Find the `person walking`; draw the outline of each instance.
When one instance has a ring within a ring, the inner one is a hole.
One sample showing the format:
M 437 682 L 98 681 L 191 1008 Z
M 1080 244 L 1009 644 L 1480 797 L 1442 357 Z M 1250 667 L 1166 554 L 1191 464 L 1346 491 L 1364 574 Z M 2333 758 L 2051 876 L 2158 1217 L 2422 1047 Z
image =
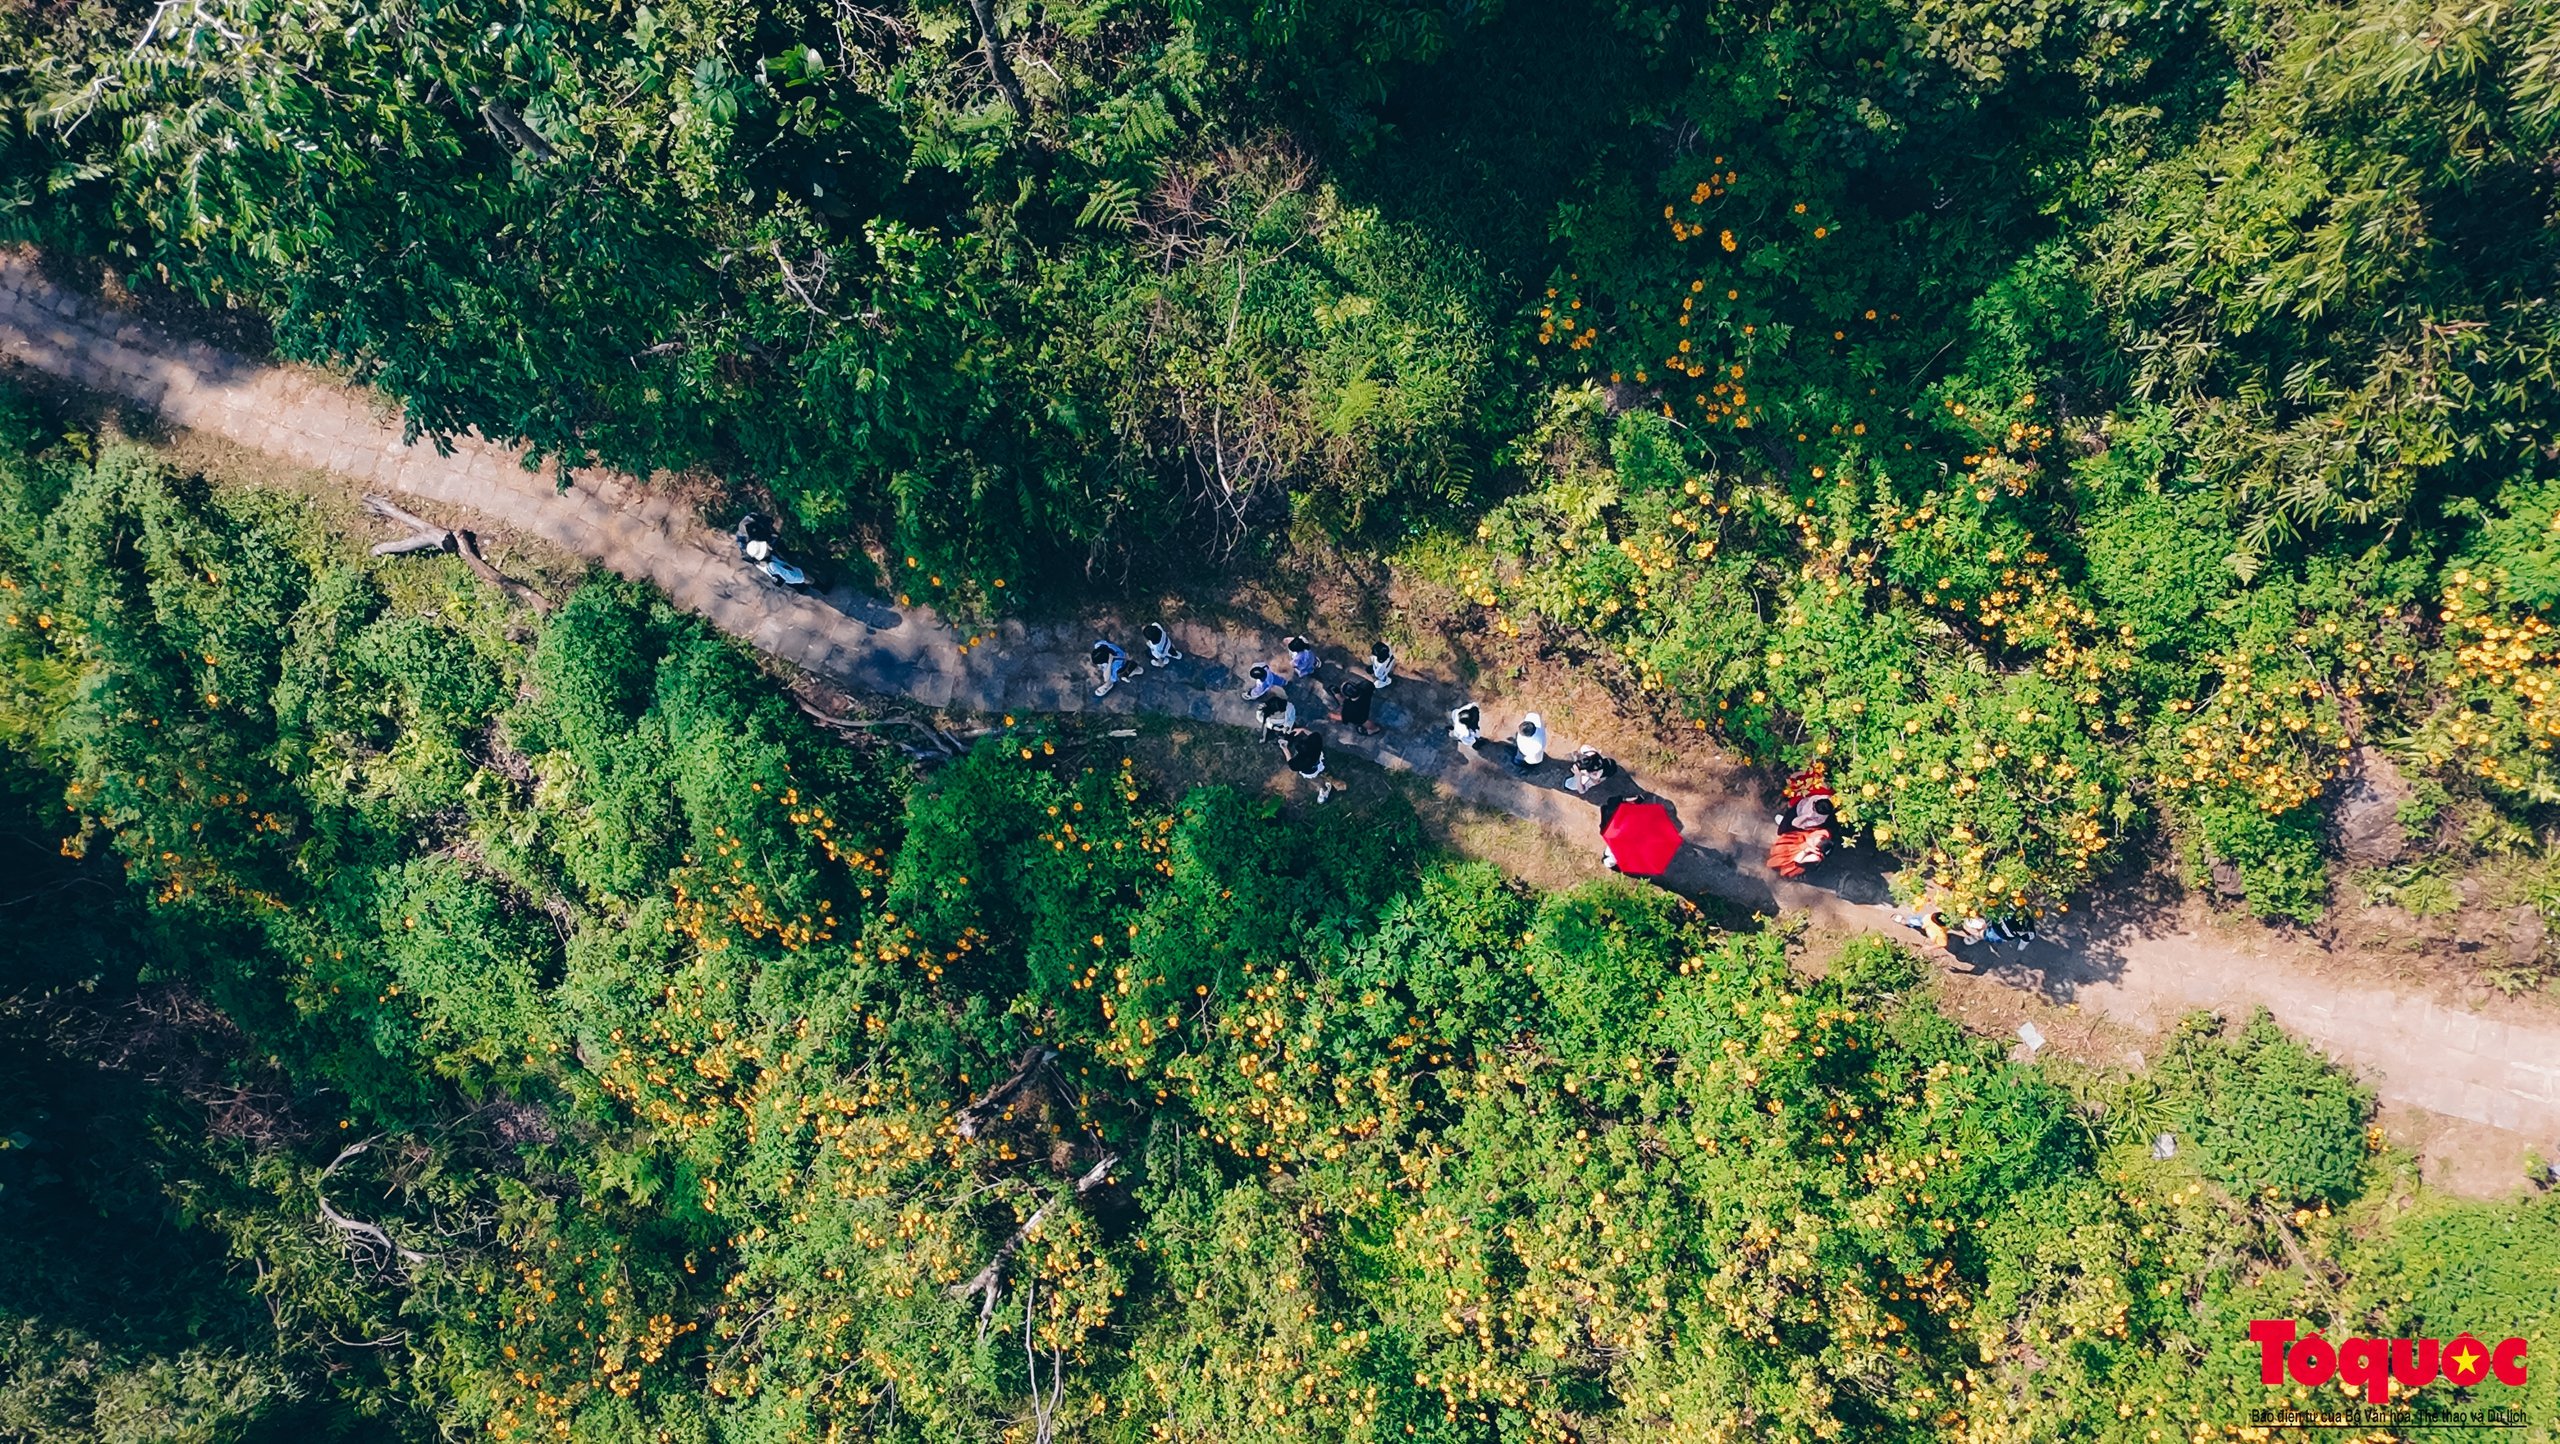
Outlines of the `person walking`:
M 1515 733 L 1513 765 L 1514 770 L 1525 774 L 1542 765 L 1547 757 L 1547 736 L 1542 717 L 1534 712 L 1524 716 Z
M 1287 664 L 1295 680 L 1313 679 L 1322 664 L 1311 639 L 1294 634 L 1284 638 L 1284 647 L 1287 652 Z
M 1159 622 L 1151 621 L 1142 628 L 1141 637 L 1148 649 L 1150 663 L 1161 669 L 1175 661 L 1182 660 L 1185 654 L 1175 645 L 1169 631 Z
M 1332 720 L 1357 728 L 1363 735 L 1374 735 L 1383 730 L 1371 717 L 1375 686 L 1367 677 L 1356 675 L 1345 680 L 1340 690 L 1337 708 L 1332 715 Z
M 1284 689 L 1289 679 L 1281 674 L 1283 669 L 1267 665 L 1257 664 L 1250 669 L 1248 676 L 1249 685 L 1243 694 L 1247 700 L 1259 699 L 1267 693 Z
M 1807 794 L 1795 800 L 1786 810 L 1779 813 L 1777 819 L 1783 831 L 1809 831 L 1830 828 L 1836 820 L 1833 796 L 1828 792 Z
M 1089 658 L 1097 683 L 1092 695 L 1098 698 L 1107 696 L 1124 677 L 1138 675 L 1143 669 L 1128 666 L 1128 655 L 1124 649 L 1107 639 L 1098 639 L 1093 647 Z
M 1449 734 L 1459 747 L 1472 754 L 1481 737 L 1482 714 L 1479 705 L 1470 701 L 1453 708 L 1449 715 Z
M 1327 803 L 1336 785 L 1326 774 L 1325 749 L 1322 737 L 1311 728 L 1295 727 L 1281 733 L 1278 739 L 1286 765 L 1296 774 L 1315 785 L 1317 804 Z
M 1566 787 L 1578 794 L 1586 795 L 1594 788 L 1617 776 L 1620 771 L 1619 765 L 1590 746 L 1582 746 L 1576 753 Z
M 1947 950 L 1951 945 L 1950 920 L 1945 912 L 1934 907 L 1924 907 L 1921 911 L 1911 914 L 1894 913 L 1892 921 L 1921 933 L 1930 945 Z
M 2014 943 L 2022 956 L 2035 937 L 2031 923 L 2013 914 L 2001 917 L 1972 916 L 1964 919 L 1957 933 L 1967 944 L 1988 944 L 1995 954 L 2002 943 Z
M 1369 670 L 1372 683 L 1376 689 L 1383 690 L 1392 685 L 1394 669 L 1394 656 L 1387 642 L 1380 640 L 1373 644 L 1369 665 Z
M 1265 695 L 1259 702 L 1258 712 L 1263 738 L 1267 740 L 1286 732 L 1297 725 L 1296 708 L 1285 692 L 1276 691 Z

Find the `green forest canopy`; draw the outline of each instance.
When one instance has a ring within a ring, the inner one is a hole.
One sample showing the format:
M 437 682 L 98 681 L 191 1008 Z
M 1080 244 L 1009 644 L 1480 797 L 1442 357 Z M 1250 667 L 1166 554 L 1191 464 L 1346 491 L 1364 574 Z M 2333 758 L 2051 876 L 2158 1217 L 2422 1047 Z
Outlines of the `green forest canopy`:
M 2415 1203 L 2354 1088 L 2261 1022 L 2193 1028 L 2140 1080 L 2010 1066 L 1937 1015 L 1907 960 L 1867 944 L 1807 982 L 1775 943 L 1621 890 L 1537 897 L 1430 853 L 1393 809 L 1307 821 L 1228 794 L 1173 795 L 1086 736 L 1024 732 L 923 783 L 815 737 L 738 651 L 639 592 L 594 582 L 532 636 L 442 563 L 375 570 L 295 507 L 93 444 L 11 400 L 0 448 L 9 845 L 37 883 L 8 909 L 0 1211 L 10 1216 L 0 1433 L 43 1439 L 342 1436 L 1067 1438 L 2194 1437 L 2258 1403 L 2243 1321 L 2291 1314 L 2341 1330 L 2548 1332 L 2553 1209 Z M 2379 746 L 2488 837 L 2538 839 L 2560 800 L 2560 500 L 2551 399 L 2560 6 L 2354 3 L 1131 4 L 18 0 L 0 10 L 0 236 L 263 326 L 279 355 L 341 365 L 398 399 L 421 435 L 476 428 L 582 464 L 709 472 L 782 513 L 797 550 L 964 613 L 1049 604 L 1308 546 L 1366 551 L 1461 599 L 1476 629 L 1600 649 L 1660 724 L 1706 730 L 1759 763 L 1827 762 L 1850 814 L 1955 904 L 2039 906 L 2074 894 L 2149 827 L 2234 870 L 2259 913 L 2309 921 L 2327 905 L 2324 803 L 2357 748 Z M 964 1136 L 959 1111 L 1029 1064 Z
M 12 870 L 0 1091 L 0 1433 L 33 1441 L 397 1438 L 978 1441 L 2241 1438 L 2263 1403 L 2248 1320 L 2290 1316 L 2341 1333 L 2548 1337 L 2560 1320 L 2560 1206 L 2438 1200 L 2369 1131 L 2370 1098 L 2266 1021 L 2192 1021 L 2140 1077 L 2012 1062 L 1938 1013 L 1917 960 L 1868 938 L 1808 978 L 1774 933 L 1725 931 L 1673 896 L 1615 883 L 1541 896 L 1431 852 L 1397 803 L 1285 813 L 1269 798 L 1161 788 L 1101 735 L 1013 727 L 929 778 L 814 732 L 741 647 L 625 583 L 591 580 L 534 631 L 453 560 L 376 562 L 276 494 L 208 488 L 129 444 L 91 455 L 14 399 L 0 409 L 0 567 Z M 2560 1386 L 2538 1366 L 2526 1391 L 2487 1391 L 2548 1418 Z M 2412 1397 L 2422 1417 L 2463 1403 L 2440 1386 Z
M 0 232 L 262 321 L 282 354 L 345 365 L 398 398 L 420 433 L 479 428 L 582 463 L 711 471 L 781 507 L 806 548 L 867 572 L 866 543 L 910 564 L 882 581 L 963 611 L 1031 604 L 1296 544 L 1387 550 L 1502 632 L 1597 642 L 1664 724 L 1708 728 L 1759 762 L 1831 762 L 1853 815 L 1959 906 L 2041 906 L 2076 891 L 2154 821 L 2235 874 L 2262 915 L 2312 920 L 2326 904 L 2320 800 L 2361 744 L 2382 744 L 2490 827 L 2541 828 L 2555 799 L 2553 316 L 2560 11 L 2549 4 L 1850 0 L 1762 5 L 1306 3 L 569 4 L 68 0 L 0 10 Z

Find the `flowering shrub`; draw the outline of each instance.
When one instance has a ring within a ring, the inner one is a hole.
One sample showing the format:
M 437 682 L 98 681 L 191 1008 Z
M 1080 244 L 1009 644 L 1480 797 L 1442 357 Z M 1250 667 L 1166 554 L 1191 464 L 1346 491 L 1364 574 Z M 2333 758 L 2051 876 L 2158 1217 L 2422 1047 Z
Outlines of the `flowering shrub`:
M 193 587 L 69 595 L 0 541 L 81 669 L 40 718 L 71 825 L 132 866 L 112 905 L 159 929 L 150 966 L 221 1000 L 254 1046 L 240 1079 L 307 1091 L 255 1150 L 171 1128 L 153 1156 L 214 1246 L 184 1289 L 245 1320 L 188 1378 L 287 1381 L 308 1399 L 509 1439 L 1033 1439 L 1040 1423 L 1091 1440 L 1867 1439 L 2216 1437 L 2250 1428 L 2248 1317 L 2336 1306 L 2384 1325 L 2467 1297 L 2408 1287 L 2412 1246 L 2361 1192 L 2373 1170 L 2360 1094 L 2261 1023 L 2231 1041 L 2184 1038 L 2151 1085 L 2011 1062 L 1933 1009 L 1915 959 L 1863 938 L 1810 977 L 1776 934 L 1722 932 L 1674 897 L 1616 884 L 1545 897 L 1423 851 L 1414 820 L 1385 797 L 1316 811 L 1216 788 L 1166 794 L 1108 737 L 1017 725 L 921 782 L 808 732 L 738 649 L 615 582 L 592 582 L 544 624 L 516 688 L 474 690 L 479 710 L 341 708 L 334 665 L 425 605 L 321 576 L 279 590 L 286 625 L 233 639 L 268 682 L 177 733 L 141 726 L 156 773 L 103 706 L 201 666 L 166 644 L 195 624 Z M 2032 716 L 1995 731 L 1956 725 L 1950 670 L 1919 673 L 1872 724 L 1826 678 L 1932 653 L 1918 641 L 1879 645 L 1845 599 L 1893 583 L 1850 563 L 1785 580 L 1775 650 L 1831 645 L 1820 666 L 1748 655 L 1738 695 L 1795 697 L 1882 826 L 1964 828 L 1886 809 L 1854 779 L 1945 765 L 1897 806 L 2037 785 L 2085 734 L 2084 676 L 2022 667 L 2002 684 Z M 175 892 L 134 842 L 205 814 L 186 789 L 274 728 L 293 762 L 262 803 L 283 831 L 183 831 L 218 887 Z M 425 823 L 395 809 L 425 736 L 471 736 L 451 806 Z M 2484 1223 L 2527 1231 L 2480 1267 L 2531 1329 L 2532 1214 Z M 13 1410 L 50 1409 L 73 1375 L 27 1352 L 0 1355 Z M 2083 662 L 2099 631 L 2059 617 L 2037 653 Z M 101 976 L 115 952 L 69 926 L 47 934 Z M 478 653 L 510 619 L 464 613 L 456 631 Z M 2007 864 L 1948 851 L 1953 886 Z M 2162 1118 L 2193 1147 L 2150 1157 Z M 90 807 L 107 778 L 132 814 Z M 266 859 L 281 835 L 306 867 Z

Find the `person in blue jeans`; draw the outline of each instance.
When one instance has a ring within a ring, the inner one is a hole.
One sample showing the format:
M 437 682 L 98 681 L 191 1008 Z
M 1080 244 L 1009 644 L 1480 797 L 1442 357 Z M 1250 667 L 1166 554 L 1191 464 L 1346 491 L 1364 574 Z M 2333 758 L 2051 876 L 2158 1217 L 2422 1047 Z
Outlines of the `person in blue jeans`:
M 1097 683 L 1092 695 L 1098 698 L 1108 695 L 1125 676 L 1135 676 L 1141 669 L 1128 666 L 1128 655 L 1125 650 L 1109 640 L 1105 639 L 1095 642 L 1090 655 L 1090 661 Z
M 1515 750 L 1512 765 L 1516 771 L 1526 773 L 1542 765 L 1546 759 L 1548 741 L 1542 718 L 1538 713 L 1525 714 L 1518 727 L 1514 740 Z

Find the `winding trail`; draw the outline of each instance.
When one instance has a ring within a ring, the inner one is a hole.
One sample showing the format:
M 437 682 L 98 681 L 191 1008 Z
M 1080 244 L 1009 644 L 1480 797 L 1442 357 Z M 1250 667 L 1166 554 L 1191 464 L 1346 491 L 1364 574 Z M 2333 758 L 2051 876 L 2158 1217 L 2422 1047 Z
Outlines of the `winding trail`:
M 1150 712 L 1245 728 L 1256 725 L 1238 674 L 1280 650 L 1270 635 L 1184 629 L 1190 661 L 1131 680 L 1106 699 L 1091 698 L 1084 663 L 1093 624 L 1000 624 L 990 642 L 970 647 L 926 608 L 896 609 L 840 592 L 823 599 L 780 591 L 745 570 L 727 537 L 706 527 L 690 509 L 625 477 L 584 471 L 563 491 L 552 469 L 526 470 L 515 449 L 464 436 L 447 451 L 408 443 L 374 395 L 187 341 L 49 282 L 25 252 L 0 255 L 0 353 L 37 372 L 156 410 L 166 421 L 375 488 L 469 510 L 659 588 L 676 602 L 770 654 L 853 691 L 900 695 L 935 709 L 978 712 Z M 2357 1070 L 2384 1099 L 2515 1132 L 2547 1152 L 2560 1151 L 2560 1029 L 2543 1009 L 2491 1016 L 2390 987 L 2338 983 L 2274 948 L 2259 954 L 2102 901 L 2088 917 L 2075 916 L 1994 976 L 2142 1030 L 2158 1029 L 2197 1007 L 2232 1013 L 2263 1004 L 2288 1028 Z M 1777 879 L 1761 865 L 1771 803 L 1757 794 L 1662 785 L 1652 794 L 1672 804 L 1693 844 L 1666 882 L 1682 892 L 1720 896 L 1761 910 L 1805 910 L 1841 927 L 1894 931 L 1874 871 L 1843 866 L 1829 890 Z M 1438 720 L 1457 693 L 1431 679 L 1401 675 L 1379 698 L 1382 738 L 1329 731 L 1328 748 L 1428 778 L 1449 796 L 1527 819 L 1597 846 L 1592 803 L 1483 759 L 1460 757 Z M 1119 619 L 1103 619 L 1106 632 L 1132 641 Z

